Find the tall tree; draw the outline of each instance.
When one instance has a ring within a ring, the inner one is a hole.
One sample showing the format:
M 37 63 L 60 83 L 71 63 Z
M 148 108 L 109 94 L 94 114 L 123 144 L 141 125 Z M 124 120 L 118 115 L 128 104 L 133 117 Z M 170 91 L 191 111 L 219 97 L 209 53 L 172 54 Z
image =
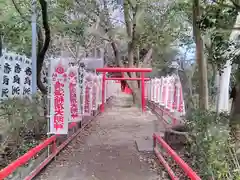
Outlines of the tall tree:
M 204 110 L 208 109 L 208 90 L 207 71 L 207 64 L 206 59 L 205 59 L 203 54 L 204 52 L 204 46 L 201 34 L 201 31 L 198 23 L 200 19 L 201 14 L 200 9 L 201 9 L 200 4 L 200 0 L 193 0 L 193 4 L 192 8 L 193 12 L 193 32 L 195 40 L 196 48 L 196 61 L 198 65 L 199 79 L 199 107 Z
M 167 1 L 161 2 L 161 6 L 157 5 L 153 3 L 139 0 L 138 1 L 124 0 L 122 4 L 117 4 L 104 0 L 100 2 L 90 1 L 92 2 L 78 1 L 76 0 L 79 10 L 96 22 L 97 16 L 100 20 L 100 26 L 103 30 L 102 34 L 97 33 L 101 38 L 109 42 L 109 44 L 112 48 L 115 60 L 115 65 L 123 67 L 144 67 L 148 66 L 153 62 L 152 55 L 157 48 L 160 52 L 162 47 L 167 47 L 177 39 L 179 29 L 179 25 L 174 18 L 170 23 L 169 16 L 174 17 L 170 10 L 171 3 L 167 3 Z M 121 25 L 113 23 L 111 13 L 115 9 L 122 10 L 124 22 Z M 133 97 L 138 103 L 140 100 L 140 95 L 138 85 L 136 82 L 128 82 L 129 86 L 133 89 Z M 139 74 L 133 73 L 126 73 L 125 76 L 135 77 Z M 124 45 L 126 48 L 126 57 L 122 50 Z M 88 9 L 84 8 L 87 3 Z M 123 28 L 125 32 L 122 31 Z M 162 60 L 157 59 L 158 61 Z

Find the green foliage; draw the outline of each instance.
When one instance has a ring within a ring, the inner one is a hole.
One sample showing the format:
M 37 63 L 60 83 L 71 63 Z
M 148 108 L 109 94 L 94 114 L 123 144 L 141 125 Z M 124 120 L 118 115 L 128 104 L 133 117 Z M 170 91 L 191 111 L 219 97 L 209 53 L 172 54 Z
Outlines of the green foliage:
M 222 2 L 217 1 L 214 3 L 206 3 L 202 5 L 203 11 L 198 23 L 199 26 L 202 31 L 203 35 L 209 38 L 206 49 L 206 54 L 207 52 L 209 62 L 215 64 L 217 68 L 221 71 L 224 67 L 226 61 L 232 59 L 236 56 L 235 51 L 237 47 L 237 43 L 229 38 L 232 31 L 232 27 L 234 26 L 238 12 L 234 6 L 228 6 L 222 5 L 226 2 L 222 1 Z
M 82 13 L 82 17 L 74 5 L 74 2 L 70 0 L 70 1 L 61 0 L 55 3 L 49 3 L 48 6 L 48 10 L 49 22 L 51 29 L 53 33 L 51 34 L 58 34 L 63 36 L 74 37 L 74 38 L 79 40 L 80 37 L 81 41 L 84 37 L 85 28 L 88 24 L 87 23 L 88 21 Z
M 7 48 L 8 48 L 12 51 L 23 52 L 27 55 L 30 55 L 31 39 L 31 26 L 29 23 L 22 19 L 22 18 L 15 9 L 11 1 L 0 0 L 0 14 L 1 12 L 0 19 L 0 33 L 3 37 L 3 45 Z M 26 12 L 28 8 L 26 4 L 21 7 L 24 13 L 25 12 Z
M 199 21 L 199 27 L 204 31 L 211 28 L 211 29 L 215 29 L 217 31 L 228 30 L 228 32 L 231 32 L 231 28 L 228 27 L 233 27 L 236 17 L 238 13 L 237 9 L 232 6 L 222 6 L 221 4 L 215 3 L 205 3 L 203 6 L 204 10 L 202 11 L 202 15 L 200 20 Z
M 201 15 L 198 20 L 198 25 L 201 30 L 203 40 L 204 38 L 205 48 L 205 53 L 208 59 L 209 63 L 214 63 L 219 70 L 223 70 L 226 61 L 231 59 L 234 63 L 239 64 L 238 57 L 239 55 L 235 53 L 238 48 L 238 42 L 230 40 L 229 37 L 233 29 L 236 19 L 238 13 L 238 9 L 234 4 L 229 1 L 225 0 L 218 0 L 210 2 L 206 2 L 205 0 L 200 0 L 201 10 Z M 179 0 L 181 1 L 176 1 L 174 8 L 173 6 L 174 11 L 181 12 L 189 23 L 192 24 L 192 1 L 187 0 L 183 1 Z
M 4 101 L 0 104 L 0 110 L 1 114 L 0 119 L 0 135 L 2 136 L 2 140 L 0 142 L 0 154 L 2 158 L 0 161 L 1 162 L 0 167 L 3 167 L 13 160 L 20 156 L 26 152 L 31 148 L 35 146 L 46 136 L 47 128 L 47 121 L 43 116 L 42 99 L 38 97 L 33 97 L 32 99 L 26 98 L 16 98 L 8 99 Z
M 228 125 L 229 121 L 229 117 L 224 114 L 217 116 L 215 112 L 210 112 L 194 111 L 191 117 L 188 121 L 188 125 L 192 131 L 191 132 L 192 136 L 189 151 L 191 156 L 193 160 L 191 165 L 198 171 L 200 176 L 204 179 L 217 179 L 221 180 L 238 179 L 240 178 L 240 174 L 239 169 L 240 167 L 234 151 L 231 144 Z
M 188 46 L 193 44 L 194 43 L 193 39 L 192 30 L 192 1 L 188 0 L 176 0 L 171 8 L 172 14 L 175 14 L 175 18 L 177 23 L 179 24 L 183 27 L 181 32 L 179 32 L 179 40 L 180 40 L 182 44 L 180 45 L 186 45 Z
M 140 15 L 138 19 L 137 30 L 137 45 L 140 49 L 152 47 L 154 48 L 153 55 L 152 66 L 160 70 L 167 65 L 165 64 L 168 63 L 175 59 L 179 55 L 179 51 L 176 47 L 180 44 L 184 44 L 191 41 L 189 35 L 189 24 L 184 21 L 184 16 L 180 13 L 174 9 L 174 2 L 168 2 L 164 1 L 161 6 L 157 6 L 150 2 L 145 3 L 144 10 Z
M 0 34 L 3 38 L 3 47 L 15 52 L 22 53 L 28 56 L 32 55 L 31 54 L 31 37 L 32 39 L 31 30 L 31 6 L 30 2 L 26 0 L 20 1 L 15 0 L 17 10 L 11 1 L 0 0 Z M 54 3 L 53 1 L 48 2 L 48 17 L 49 23 L 51 30 L 51 34 L 54 35 L 63 36 L 61 37 L 67 36 L 74 40 L 74 44 L 76 42 L 84 43 L 84 31 L 88 21 L 85 17 L 81 17 L 75 8 L 72 1 L 66 1 L 62 0 Z M 37 2 L 37 15 L 38 13 L 37 23 L 39 27 L 42 27 L 41 17 L 41 13 L 40 8 Z M 74 13 L 75 17 L 70 19 L 69 15 L 70 13 Z

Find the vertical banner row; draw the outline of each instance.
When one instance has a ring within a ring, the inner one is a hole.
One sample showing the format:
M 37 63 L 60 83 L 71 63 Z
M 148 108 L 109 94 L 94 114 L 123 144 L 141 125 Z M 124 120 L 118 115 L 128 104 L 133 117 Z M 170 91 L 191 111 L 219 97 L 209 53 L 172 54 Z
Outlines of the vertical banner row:
M 97 110 L 102 103 L 102 76 L 97 74 L 93 73 L 86 72 L 82 66 L 71 66 L 63 61 L 61 60 L 55 60 L 50 62 L 49 85 L 50 83 L 49 91 L 50 103 L 49 134 L 68 134 L 68 124 L 81 121 L 83 116 L 91 116 L 93 111 Z M 120 84 L 113 81 L 106 81 L 106 85 L 105 90 L 106 93 L 105 100 L 112 96 L 118 87 L 120 88 Z
M 165 77 L 151 79 L 150 81 L 145 82 L 147 91 L 146 93 L 146 97 L 148 100 L 160 105 L 164 107 L 170 111 L 170 112 L 174 112 L 174 111 L 178 112 L 182 115 L 186 114 L 185 113 L 184 102 L 182 93 L 182 88 L 180 80 L 178 76 L 174 75 L 173 76 L 169 76 Z

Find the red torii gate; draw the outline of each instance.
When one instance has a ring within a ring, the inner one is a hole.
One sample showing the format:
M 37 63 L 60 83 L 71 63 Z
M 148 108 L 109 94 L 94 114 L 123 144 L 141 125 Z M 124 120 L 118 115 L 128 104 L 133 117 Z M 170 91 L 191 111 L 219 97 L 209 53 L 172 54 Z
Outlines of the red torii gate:
M 115 67 L 113 68 L 107 67 L 105 68 L 98 68 L 97 67 L 96 72 L 102 72 L 102 97 L 101 112 L 104 112 L 104 108 L 105 90 L 105 81 L 108 80 L 141 80 L 141 96 L 142 108 L 142 112 L 145 112 L 145 86 L 144 81 L 146 80 L 150 80 L 150 78 L 145 78 L 144 76 L 146 72 L 150 72 L 153 70 L 150 68 L 125 68 Z M 120 73 L 127 72 L 137 72 L 141 73 L 141 77 L 139 78 L 126 78 L 128 77 L 116 78 L 117 77 L 107 78 L 106 76 L 106 72 L 122 72 Z

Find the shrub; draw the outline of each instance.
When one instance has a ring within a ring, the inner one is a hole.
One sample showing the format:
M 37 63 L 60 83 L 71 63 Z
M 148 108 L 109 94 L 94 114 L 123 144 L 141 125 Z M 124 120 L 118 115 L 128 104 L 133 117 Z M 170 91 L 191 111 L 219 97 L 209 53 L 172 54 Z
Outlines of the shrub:
M 193 159 L 192 162 L 192 166 L 197 169 L 199 174 L 202 178 L 207 180 L 212 179 L 226 180 L 233 179 L 235 180 L 240 179 L 240 167 L 237 159 L 236 154 L 232 145 L 229 132 L 229 117 L 225 114 L 220 114 L 218 117 L 215 112 L 202 112 L 197 110 L 192 113 L 190 120 L 188 118 L 188 125 L 191 130 L 191 142 L 189 147 L 189 151 L 190 155 Z
M 13 98 L 5 100 L 0 104 L 0 134 L 2 138 L 0 138 L 0 168 L 5 166 L 26 152 L 31 148 L 35 146 L 46 136 L 47 128 L 47 122 L 44 117 L 43 108 L 43 101 L 40 96 L 36 96 L 31 98 Z

